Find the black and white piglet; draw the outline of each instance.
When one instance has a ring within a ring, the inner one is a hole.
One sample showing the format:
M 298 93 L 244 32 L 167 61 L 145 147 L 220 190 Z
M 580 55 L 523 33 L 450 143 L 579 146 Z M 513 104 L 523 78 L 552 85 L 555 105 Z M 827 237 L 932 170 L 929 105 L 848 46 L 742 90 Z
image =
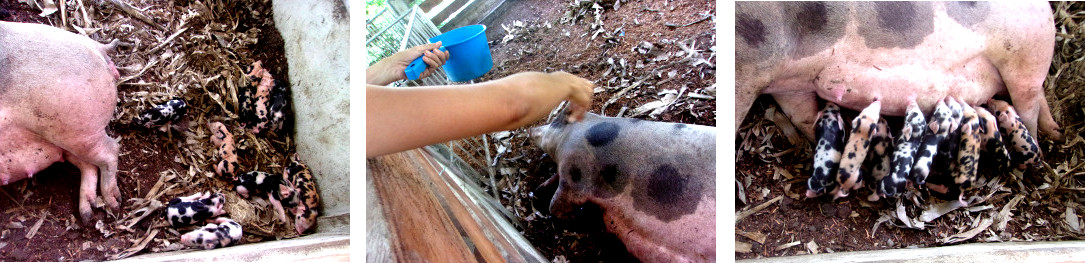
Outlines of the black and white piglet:
M 809 198 L 819 196 L 831 190 L 836 184 L 835 178 L 832 176 L 836 174 L 844 147 L 844 138 L 845 134 L 843 122 L 840 109 L 837 105 L 831 102 L 827 102 L 826 106 L 819 114 L 815 127 L 815 132 L 818 139 L 814 159 L 814 171 L 812 176 L 808 180 L 808 190 L 805 195 Z
M 149 128 L 175 122 L 181 119 L 186 114 L 188 106 L 186 102 L 179 98 L 175 98 L 164 103 L 155 106 L 149 109 L 143 111 L 137 119 L 137 124 Z
M 901 132 L 896 141 L 896 148 L 892 156 L 891 166 L 892 170 L 890 176 L 881 179 L 878 183 L 877 193 L 883 197 L 896 197 L 905 190 L 906 184 L 911 173 L 915 158 L 920 146 L 927 124 L 923 114 L 916 101 L 912 100 L 907 107 L 905 121 Z
M 282 200 L 293 200 L 291 196 L 283 196 L 283 193 L 293 193 L 292 188 L 287 181 L 284 181 L 282 175 L 268 173 L 259 171 L 252 171 L 240 174 L 233 183 L 238 194 L 244 198 L 248 198 L 253 195 L 266 193 L 268 200 L 276 210 L 279 218 L 282 222 L 286 222 L 286 215 L 282 204 Z
M 200 247 L 204 249 L 213 249 L 237 244 L 240 242 L 243 232 L 240 224 L 228 218 L 220 217 L 205 226 L 185 234 L 181 236 L 181 243 L 187 246 L 194 247 Z
M 939 145 L 949 137 L 950 130 L 955 127 L 953 124 L 952 112 L 944 100 L 939 100 L 937 105 L 929 121 L 929 131 L 925 132 L 911 173 L 910 180 L 917 186 L 925 184 L 928 176 L 930 175 L 931 167 L 935 157 L 939 150 Z
M 208 192 L 194 194 L 189 196 L 174 198 L 169 201 L 166 212 L 166 218 L 174 228 L 178 228 L 198 224 L 203 222 L 213 217 L 225 214 L 224 205 L 225 199 L 223 195 L 218 193 L 212 194 Z

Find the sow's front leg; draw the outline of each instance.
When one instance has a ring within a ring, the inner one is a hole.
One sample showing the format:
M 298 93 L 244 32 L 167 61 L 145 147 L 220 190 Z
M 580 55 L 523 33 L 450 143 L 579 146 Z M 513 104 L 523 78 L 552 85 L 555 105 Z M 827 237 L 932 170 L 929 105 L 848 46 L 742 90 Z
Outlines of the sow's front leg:
M 715 128 L 695 125 L 645 121 L 634 119 L 602 117 L 587 113 L 583 121 L 567 124 L 561 116 L 553 124 L 533 129 L 533 142 L 553 157 L 558 164 L 558 186 L 550 206 L 551 213 L 560 218 L 586 202 L 592 202 L 602 207 L 608 231 L 614 233 L 625 245 L 629 252 L 644 262 L 711 262 L 715 260 Z

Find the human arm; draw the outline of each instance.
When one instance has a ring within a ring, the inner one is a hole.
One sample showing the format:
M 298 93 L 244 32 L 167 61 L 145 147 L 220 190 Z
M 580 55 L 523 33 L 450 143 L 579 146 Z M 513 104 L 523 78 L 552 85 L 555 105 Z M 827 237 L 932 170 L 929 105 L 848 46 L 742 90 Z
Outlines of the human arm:
M 420 56 L 423 57 L 423 61 L 428 65 L 427 69 L 420 75 L 420 78 L 426 78 L 432 74 L 448 60 L 449 56 L 448 51 L 441 51 L 438 49 L 443 42 L 439 42 L 415 46 L 411 48 L 403 50 L 381 60 L 366 68 L 366 83 L 375 85 L 384 86 L 396 81 L 408 78 L 404 71 L 408 65 Z
M 536 72 L 526 72 L 512 75 L 501 79 L 475 84 L 425 87 L 390 88 L 367 84 L 366 93 L 366 156 L 371 157 L 420 147 L 426 145 L 498 131 L 516 129 L 544 118 L 565 99 L 571 102 L 571 119 L 579 121 L 590 106 L 593 87 L 591 82 L 565 72 L 546 73 Z

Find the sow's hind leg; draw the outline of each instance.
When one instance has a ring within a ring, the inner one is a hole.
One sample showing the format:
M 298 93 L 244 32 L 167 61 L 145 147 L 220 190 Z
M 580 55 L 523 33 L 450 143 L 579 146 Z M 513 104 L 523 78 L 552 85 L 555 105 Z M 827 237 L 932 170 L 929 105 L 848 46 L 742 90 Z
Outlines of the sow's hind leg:
M 1054 49 L 1052 45 L 1055 41 L 1055 32 L 1050 6 L 1044 5 L 1021 4 L 1027 7 L 1006 6 L 1013 12 L 1035 15 L 1036 19 L 1005 21 L 995 27 L 1002 27 L 1019 32 L 1012 34 L 1000 34 L 993 29 L 988 34 L 993 36 L 987 43 L 1000 43 L 989 48 L 988 53 L 998 70 L 1016 109 L 1028 129 L 1035 134 L 1042 134 L 1053 140 L 1062 140 L 1058 125 L 1054 120 L 1047 102 L 1043 85 L 1050 66 Z
M 92 136 L 79 141 L 73 141 L 68 145 L 57 145 L 66 150 L 65 158 L 79 168 L 81 176 L 79 199 L 79 213 L 83 223 L 89 223 L 92 218 L 92 202 L 96 196 L 95 183 L 99 184 L 105 204 L 114 210 L 119 209 L 120 192 L 117 186 L 116 172 L 117 168 L 119 147 L 116 141 L 106 135 L 103 129 L 97 136 Z

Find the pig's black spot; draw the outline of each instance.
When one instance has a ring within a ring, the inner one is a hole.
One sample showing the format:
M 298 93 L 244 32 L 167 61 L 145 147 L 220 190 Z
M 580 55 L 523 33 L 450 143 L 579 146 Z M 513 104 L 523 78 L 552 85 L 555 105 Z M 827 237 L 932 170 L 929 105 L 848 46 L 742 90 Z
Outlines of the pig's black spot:
M 925 2 L 875 2 L 871 3 L 856 3 L 857 12 L 862 16 L 874 16 L 870 18 L 876 20 L 869 23 L 859 23 L 859 34 L 864 38 L 866 46 L 870 48 L 912 48 L 920 44 L 926 36 L 932 33 L 934 28 L 933 22 L 934 12 L 933 3 Z
M 783 7 L 782 19 L 789 23 L 788 28 L 792 43 L 797 44 L 790 54 L 796 57 L 804 57 L 818 53 L 826 49 L 843 37 L 847 20 L 849 19 L 847 3 L 825 2 L 795 2 L 791 3 L 780 3 Z
M 687 125 L 685 124 L 678 123 L 680 124 L 675 124 L 674 127 L 676 130 L 681 130 L 687 128 Z
M 603 167 L 603 168 L 600 172 L 600 176 L 607 185 L 611 185 L 616 182 L 617 178 L 618 178 L 619 174 L 618 166 L 611 164 L 612 165 L 607 165 Z
M 799 23 L 799 28 L 802 33 L 815 33 L 820 31 L 825 27 L 828 22 L 828 13 L 824 2 L 801 2 L 799 7 L 800 11 L 795 18 Z
M 765 40 L 766 33 L 764 24 L 759 20 L 752 17 L 746 14 L 736 14 L 736 33 L 748 44 L 756 50 Z
M 856 152 L 852 151 L 854 152 L 849 152 L 847 157 L 850 159 L 852 159 L 856 158 Z
M 683 194 L 687 184 L 688 178 L 679 174 L 675 168 L 669 165 L 662 165 L 655 170 L 649 180 L 649 185 L 647 186 L 648 194 L 655 202 L 663 204 L 672 204 L 678 201 Z
M 840 177 L 839 180 L 840 181 L 842 182 L 847 181 L 852 177 L 851 173 L 846 170 L 842 169 L 839 172 Z
M 603 198 L 610 198 L 622 192 L 629 180 L 629 176 L 622 171 L 619 165 L 612 163 L 608 163 L 606 164 L 600 164 L 601 169 L 599 171 L 598 175 L 592 178 L 593 184 L 592 195 Z
M 945 2 L 947 15 L 955 21 L 965 27 L 971 27 L 979 22 L 983 21 L 987 18 L 991 4 L 984 2 L 966 1 L 968 2 Z
M 599 147 L 607 145 L 616 138 L 621 128 L 616 124 L 608 122 L 603 122 L 593 125 L 587 132 L 586 138 L 590 145 L 594 147 Z
M 905 32 L 914 26 L 916 22 L 913 19 L 917 14 L 916 8 L 913 3 L 901 2 L 885 2 L 883 3 L 874 3 L 877 13 L 878 24 L 880 28 L 886 29 L 900 33 Z
M 569 169 L 570 179 L 575 183 L 581 182 L 580 181 L 582 177 L 582 173 L 581 171 L 578 167 L 574 166 Z
M 657 166 L 650 176 L 639 182 L 636 190 L 633 194 L 635 209 L 648 213 L 665 222 L 669 222 L 691 213 L 695 212 L 705 187 L 698 182 L 694 181 L 691 175 L 683 174 L 675 167 L 668 164 Z

